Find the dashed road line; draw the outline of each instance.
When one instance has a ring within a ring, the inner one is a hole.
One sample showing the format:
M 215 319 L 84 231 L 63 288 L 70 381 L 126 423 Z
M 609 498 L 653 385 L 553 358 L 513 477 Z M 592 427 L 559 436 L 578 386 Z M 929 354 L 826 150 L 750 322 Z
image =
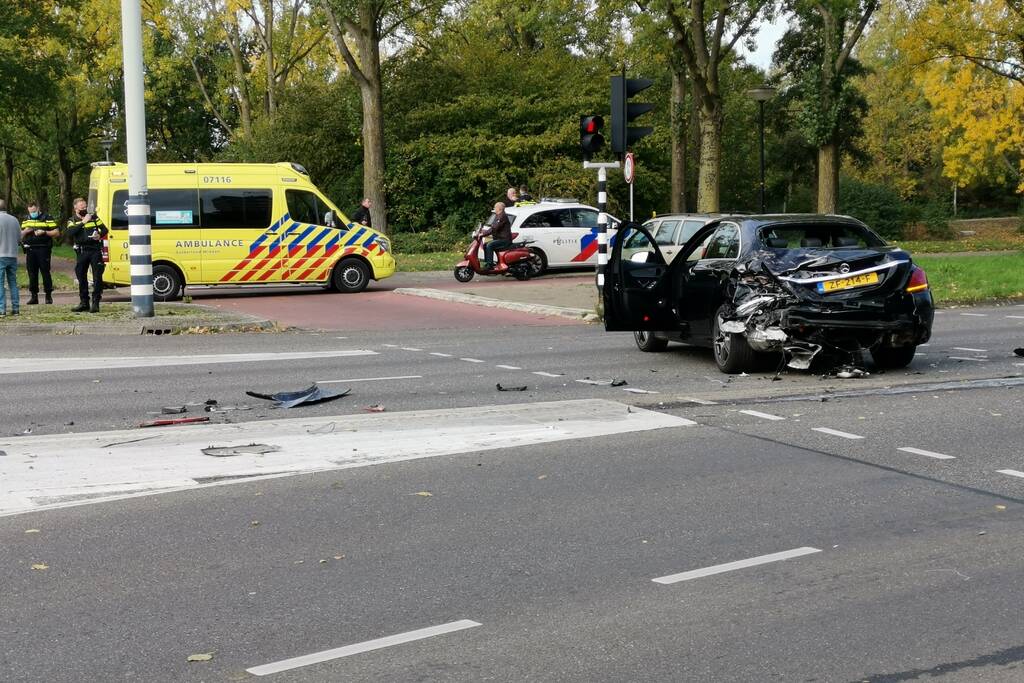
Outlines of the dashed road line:
M 700 405 L 717 405 L 717 402 L 714 401 L 690 397 L 679 397 L 678 400 L 691 402 Z
M 818 428 L 813 428 L 811 430 L 830 435 L 853 440 L 863 439 L 865 437 L 858 435 L 833 429 L 820 427 Z
M 974 357 L 952 356 L 947 357 L 952 360 L 969 361 L 984 362 L 988 362 L 990 359 L 983 357 Z
M 472 363 L 484 363 L 485 361 L 479 359 L 471 358 L 465 357 L 467 358 L 460 358 L 459 360 Z
M 965 347 L 952 347 L 952 350 L 969 352 L 980 353 L 987 353 L 988 349 L 984 349 Z
M 955 459 L 955 456 L 952 456 L 944 454 L 911 447 L 900 447 L 896 450 L 941 460 Z
M 778 421 L 784 420 L 787 418 L 779 416 L 754 410 L 739 410 L 740 413 L 759 418 L 767 420 Z
M 412 347 L 401 347 L 401 350 L 409 351 L 414 352 L 421 352 L 422 350 L 423 349 Z
M 1024 316 L 1008 315 L 1007 314 L 1006 318 L 1013 319 L 1019 319 L 1024 320 Z
M 310 654 L 250 668 L 245 671 L 256 676 L 264 676 L 337 659 L 458 631 L 480 626 L 478 622 L 464 619 L 457 621 L 398 634 Z
M 430 355 L 438 357 L 447 358 L 453 358 L 452 354 L 448 354 L 440 352 L 430 352 L 429 356 Z
M 395 344 L 382 344 L 383 347 L 390 348 L 399 348 L 399 346 Z
M 655 391 L 629 387 L 624 387 L 623 391 L 636 394 L 656 394 L 660 392 Z
M 508 365 L 497 365 L 494 367 L 507 370 L 521 370 L 522 368 L 520 367 Z
M 987 317 L 987 314 L 973 313 L 962 313 L 959 315 L 963 316 L 972 317 Z
M 789 559 L 821 552 L 819 548 L 807 547 L 801 547 L 794 549 L 760 556 L 743 560 L 736 561 L 670 575 L 652 579 L 653 582 L 666 585 L 708 576 Z
M 1016 470 L 1010 469 L 997 470 L 998 473 L 1007 475 L 1019 478 L 1024 478 L 1024 472 Z
M 555 378 L 560 377 L 565 376 L 561 374 L 552 373 L 541 371 L 535 371 L 531 373 L 543 377 Z
M 424 376 L 419 375 L 410 375 L 406 376 L 397 376 L 383 377 L 361 378 L 340 379 L 332 380 L 317 380 L 317 384 L 338 383 L 349 383 L 362 382 L 381 381 L 394 380 L 419 379 Z

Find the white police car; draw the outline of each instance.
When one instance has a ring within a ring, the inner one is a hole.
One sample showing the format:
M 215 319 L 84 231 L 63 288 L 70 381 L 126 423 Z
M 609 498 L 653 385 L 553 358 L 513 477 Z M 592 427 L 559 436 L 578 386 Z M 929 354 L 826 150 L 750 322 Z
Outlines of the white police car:
M 541 256 L 544 266 L 543 270 L 595 265 L 597 261 L 598 244 L 597 240 L 598 209 L 571 199 L 543 198 L 538 202 L 529 202 L 505 208 L 512 225 L 511 229 L 514 241 L 533 240 L 529 248 Z M 609 250 L 619 221 L 615 217 L 609 216 Z M 490 225 L 495 217 L 492 212 L 485 224 Z

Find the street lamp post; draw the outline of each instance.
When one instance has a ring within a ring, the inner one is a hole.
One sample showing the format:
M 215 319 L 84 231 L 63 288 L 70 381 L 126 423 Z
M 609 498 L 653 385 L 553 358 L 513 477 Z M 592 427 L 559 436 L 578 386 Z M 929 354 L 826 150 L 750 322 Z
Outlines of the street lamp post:
M 765 185 L 765 145 L 764 122 L 764 108 L 765 102 L 773 97 L 776 91 L 775 88 L 768 85 L 764 85 L 747 90 L 747 95 L 758 102 L 759 108 L 759 129 L 760 151 L 760 212 L 765 214 L 766 208 Z
M 108 135 L 101 139 L 100 144 L 105 154 L 105 161 L 110 164 L 110 154 L 115 141 L 113 137 Z

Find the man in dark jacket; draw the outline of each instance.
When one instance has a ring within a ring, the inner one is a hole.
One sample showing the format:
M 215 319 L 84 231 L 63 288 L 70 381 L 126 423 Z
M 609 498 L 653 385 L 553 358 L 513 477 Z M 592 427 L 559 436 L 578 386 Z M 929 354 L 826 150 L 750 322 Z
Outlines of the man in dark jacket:
M 38 204 L 34 202 L 27 205 L 28 215 L 21 224 L 21 240 L 26 256 L 26 265 L 29 281 L 30 298 L 27 304 L 32 305 L 38 304 L 39 284 L 41 274 L 46 304 L 52 304 L 53 287 L 51 273 L 51 255 L 54 238 L 59 235 L 59 229 L 56 221 L 49 215 L 40 211 Z
M 372 206 L 372 201 L 368 198 L 364 198 L 359 206 L 352 216 L 352 220 L 357 223 L 364 225 L 368 227 L 372 227 L 370 209 Z
M 494 252 L 508 249 L 511 245 L 511 225 L 508 215 L 505 211 L 505 204 L 499 202 L 494 205 L 494 218 L 490 226 L 483 231 L 483 235 L 490 235 L 493 239 L 484 245 L 485 261 L 484 268 L 488 270 L 494 268 Z
M 108 235 L 108 229 L 95 214 L 89 214 L 86 199 L 79 198 L 74 201 L 74 213 L 68 222 L 67 233 L 77 253 L 75 273 L 79 286 L 80 303 L 77 307 L 71 308 L 72 312 L 98 312 L 102 289 L 102 277 L 105 267 L 102 257 L 102 249 L 103 239 Z M 91 268 L 93 279 L 93 288 L 91 306 L 89 297 L 88 274 Z

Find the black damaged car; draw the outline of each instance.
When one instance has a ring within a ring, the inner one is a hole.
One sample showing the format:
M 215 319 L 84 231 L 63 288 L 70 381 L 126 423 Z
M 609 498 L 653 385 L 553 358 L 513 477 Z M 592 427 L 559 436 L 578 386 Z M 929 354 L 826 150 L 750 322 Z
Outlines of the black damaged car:
M 925 273 L 905 251 L 889 244 L 856 218 L 830 215 L 768 215 L 726 217 L 710 222 L 688 241 L 668 266 L 654 238 L 640 224 L 624 224 L 625 239 L 616 240 L 607 265 L 602 291 L 606 331 L 633 331 L 639 349 L 650 352 L 664 350 L 670 340 L 711 347 L 720 370 L 735 374 L 765 361 L 806 370 L 818 355 L 834 357 L 869 351 L 877 366 L 892 369 L 906 366 L 913 359 L 917 346 L 929 340 L 935 309 Z

